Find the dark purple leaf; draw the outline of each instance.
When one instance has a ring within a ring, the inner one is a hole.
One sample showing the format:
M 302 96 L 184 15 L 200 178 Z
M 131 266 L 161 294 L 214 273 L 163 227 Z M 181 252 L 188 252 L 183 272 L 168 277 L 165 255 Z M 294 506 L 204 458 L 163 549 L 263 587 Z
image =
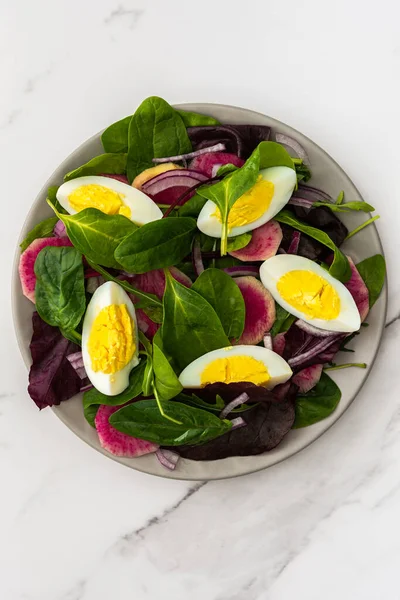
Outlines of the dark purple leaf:
M 258 386 L 250 382 L 240 382 L 227 384 L 222 382 L 217 382 L 195 390 L 185 390 L 185 394 L 191 394 L 192 392 L 201 399 L 210 404 L 215 404 L 217 395 L 221 397 L 226 405 L 240 395 L 246 393 L 249 397 L 248 403 L 253 403 L 274 400 L 274 395 L 272 391 L 266 390 L 263 386 Z
M 42 320 L 36 312 L 32 315 L 33 333 L 30 348 L 32 359 L 32 365 L 30 369 L 28 390 L 29 394 L 39 408 L 42 409 L 48 406 L 59 405 L 61 401 L 69 399 L 80 391 L 82 381 L 68 360 L 67 356 L 80 350 L 79 346 L 71 342 L 62 336 L 58 328 L 49 325 Z
M 260 142 L 269 140 L 271 131 L 268 126 L 252 125 L 222 125 L 218 126 L 207 126 L 189 127 L 187 131 L 194 149 L 201 149 L 216 143 L 224 143 L 227 152 L 235 154 L 241 158 L 247 159 Z

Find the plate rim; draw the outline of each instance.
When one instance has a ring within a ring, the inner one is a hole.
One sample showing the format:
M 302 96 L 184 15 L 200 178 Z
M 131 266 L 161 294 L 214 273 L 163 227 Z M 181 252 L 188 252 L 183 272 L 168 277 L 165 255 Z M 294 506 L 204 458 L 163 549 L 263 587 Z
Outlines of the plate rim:
M 358 396 L 374 368 L 375 362 L 381 347 L 387 315 L 388 303 L 388 280 L 386 271 L 384 284 L 380 297 L 382 303 L 381 314 L 382 324 L 380 328 L 378 341 L 375 352 L 369 366 L 368 371 L 345 408 L 328 426 L 307 442 L 300 448 L 295 449 L 289 455 L 279 458 L 271 464 L 248 469 L 244 472 L 235 474 L 219 475 L 217 477 L 203 476 L 190 477 L 183 473 L 176 471 L 165 473 L 150 472 L 147 468 L 140 468 L 140 464 L 126 463 L 121 461 L 121 457 L 114 456 L 102 448 L 98 447 L 83 435 L 76 428 L 60 410 L 60 405 L 50 407 L 52 411 L 69 430 L 82 441 L 101 454 L 117 463 L 145 474 L 163 479 L 169 479 L 189 481 L 206 481 L 230 479 L 252 474 L 274 466 L 295 456 L 318 440 L 341 419 Z M 71 157 L 92 142 L 98 140 L 105 129 L 103 129 L 86 139 L 68 154 L 64 159 L 52 172 L 34 199 L 24 220 L 19 234 L 13 260 L 11 276 L 11 303 L 13 326 L 19 350 L 25 365 L 28 371 L 31 363 L 29 358 L 19 330 L 16 297 L 21 293 L 18 274 L 18 268 L 20 253 L 19 245 L 23 239 L 32 213 L 34 213 L 44 193 L 54 180 L 54 173 L 59 170 L 70 161 Z M 272 127 L 284 126 L 290 128 L 294 133 L 307 140 L 329 159 L 339 170 L 355 189 L 358 195 L 362 198 L 360 191 L 346 172 L 336 160 L 323 148 L 306 135 L 290 125 L 264 113 L 235 105 L 205 102 L 186 102 L 172 104 L 174 108 L 197 111 L 210 109 L 211 113 L 213 108 L 239 110 L 270 121 Z M 380 235 L 375 222 L 371 223 L 376 234 L 381 254 L 385 257 L 385 253 Z M 218 461 L 204 461 L 212 464 Z M 268 454 L 267 452 L 257 456 Z

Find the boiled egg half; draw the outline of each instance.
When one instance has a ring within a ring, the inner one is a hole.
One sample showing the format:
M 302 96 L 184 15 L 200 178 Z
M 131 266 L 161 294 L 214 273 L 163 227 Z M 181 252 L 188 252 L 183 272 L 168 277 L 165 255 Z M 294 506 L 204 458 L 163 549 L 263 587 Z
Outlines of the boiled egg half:
M 243 345 L 224 348 L 212 351 L 200 357 L 188 365 L 179 376 L 179 380 L 184 388 L 200 388 L 212 383 L 221 382 L 225 383 L 248 382 L 271 389 L 277 385 L 286 382 L 292 375 L 291 368 L 283 358 L 271 350 L 259 346 Z
M 321 329 L 340 332 L 350 332 L 357 331 L 360 327 L 360 315 L 354 300 L 347 288 L 339 281 L 330 275 L 328 271 L 309 259 L 295 255 L 285 254 L 287 255 L 277 255 L 265 261 L 260 268 L 260 275 L 262 283 L 278 303 L 291 314 Z
M 134 306 L 127 293 L 115 282 L 106 282 L 95 291 L 88 305 L 84 320 L 82 334 L 82 350 L 83 360 L 87 375 L 95 388 L 104 394 L 114 396 L 125 390 L 128 385 L 130 372 L 139 362 L 138 353 L 139 347 L 137 321 Z
M 228 215 L 228 237 L 236 236 L 259 227 L 274 217 L 288 202 L 292 194 L 297 181 L 295 170 L 285 166 L 278 166 L 265 169 L 260 171 L 258 180 L 252 188 L 246 192 L 235 202 Z M 222 229 L 220 209 L 209 199 L 202 209 L 198 217 L 197 226 L 202 232 L 212 237 L 221 237 Z
M 66 182 L 59 187 L 56 197 L 63 208 L 70 214 L 75 214 L 86 208 L 95 208 L 106 214 L 113 215 L 119 214 L 127 217 L 139 226 L 162 218 L 162 212 L 153 200 L 141 191 L 129 185 L 109 177 L 97 176 L 84 176 Z

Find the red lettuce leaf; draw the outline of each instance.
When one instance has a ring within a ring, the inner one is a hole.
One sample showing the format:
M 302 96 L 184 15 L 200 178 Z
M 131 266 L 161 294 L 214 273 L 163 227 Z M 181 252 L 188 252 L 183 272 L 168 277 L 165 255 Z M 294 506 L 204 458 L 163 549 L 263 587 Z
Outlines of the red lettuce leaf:
M 68 355 L 80 351 L 79 347 L 62 336 L 58 328 L 49 325 L 42 320 L 36 311 L 32 316 L 33 332 L 30 347 L 32 359 L 32 365 L 30 369 L 28 392 L 40 410 L 48 406 L 58 405 L 63 401 L 72 397 L 80 391 L 82 381 L 71 364 L 67 359 Z
M 269 140 L 271 131 L 268 126 L 254 125 L 220 125 L 218 126 L 205 126 L 189 127 L 187 130 L 189 137 L 195 150 L 210 146 L 216 143 L 221 143 L 225 144 L 226 152 L 236 154 L 239 158 L 247 159 L 260 142 Z

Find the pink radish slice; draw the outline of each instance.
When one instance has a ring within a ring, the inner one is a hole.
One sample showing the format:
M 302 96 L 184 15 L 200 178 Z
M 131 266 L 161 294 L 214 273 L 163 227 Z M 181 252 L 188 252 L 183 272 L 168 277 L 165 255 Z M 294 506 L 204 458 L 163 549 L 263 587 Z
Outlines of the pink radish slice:
M 262 341 L 266 332 L 270 330 L 276 318 L 275 307 L 275 302 L 271 295 L 255 277 L 249 276 L 234 278 L 244 298 L 246 311 L 244 332 L 237 343 L 244 344 L 255 345 Z
M 216 164 L 220 167 L 226 164 L 233 164 L 234 166 L 241 167 L 245 161 L 234 154 L 222 152 L 212 152 L 214 153 L 204 154 L 193 159 L 190 165 L 191 169 L 201 172 L 209 178 L 214 177 L 213 168 Z
M 66 237 L 58 238 L 52 237 L 50 238 L 39 238 L 33 241 L 21 255 L 19 265 L 19 272 L 23 294 L 34 303 L 35 301 L 35 294 L 36 276 L 34 270 L 35 261 L 40 251 L 47 246 L 72 246 L 71 241 Z
M 103 173 L 99 175 L 114 179 L 121 182 L 129 185 L 129 182 L 127 176 L 125 175 L 119 174 L 121 175 L 113 174 L 109 174 Z
M 351 294 L 356 304 L 360 314 L 361 321 L 364 321 L 368 314 L 369 310 L 369 292 L 366 286 L 364 281 L 358 271 L 352 259 L 347 255 L 351 269 L 352 274 L 350 279 L 344 284 Z
M 280 355 L 281 356 L 283 356 L 284 351 L 286 342 L 285 339 L 285 333 L 283 332 L 284 333 L 279 333 L 275 336 L 274 336 L 272 341 L 273 347 L 273 351 Z
M 118 431 L 110 425 L 109 420 L 110 416 L 120 408 L 120 406 L 111 406 L 101 405 L 98 410 L 95 419 L 95 425 L 99 438 L 100 443 L 102 447 L 113 455 L 130 458 L 138 457 L 147 454 L 157 452 L 159 445 L 127 435 Z
M 251 240 L 248 245 L 241 249 L 228 253 L 232 256 L 242 261 L 261 261 L 266 260 L 276 254 L 283 237 L 281 228 L 278 222 L 272 220 L 253 230 Z
M 319 382 L 322 372 L 323 368 L 323 364 L 314 364 L 299 371 L 292 379 L 293 383 L 295 383 L 299 388 L 299 393 L 306 393 L 312 389 Z

